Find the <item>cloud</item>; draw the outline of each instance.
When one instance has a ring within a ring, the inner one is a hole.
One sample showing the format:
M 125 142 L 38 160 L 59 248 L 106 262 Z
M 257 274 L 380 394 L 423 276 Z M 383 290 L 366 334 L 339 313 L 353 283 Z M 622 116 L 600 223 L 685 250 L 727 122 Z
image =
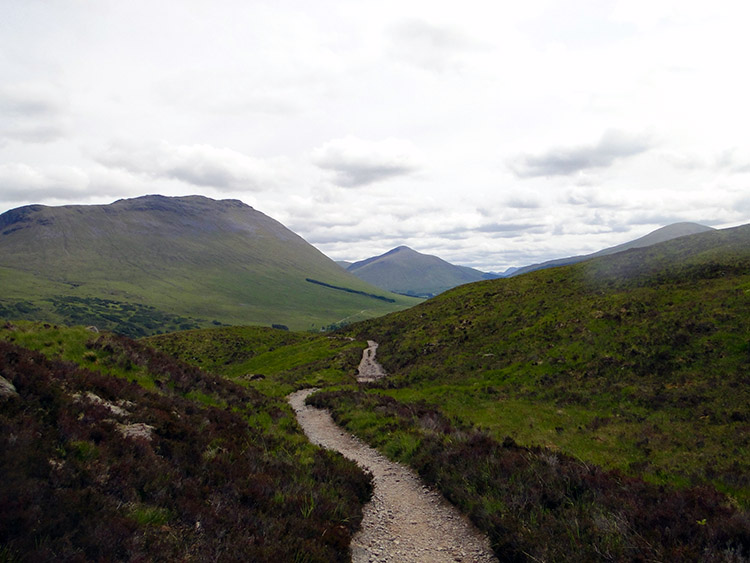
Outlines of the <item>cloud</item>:
M 537 197 L 533 196 L 526 195 L 524 196 L 515 196 L 508 198 L 505 202 L 505 206 L 516 209 L 539 209 L 542 205 L 540 201 Z
M 424 69 L 441 73 L 451 69 L 460 69 L 462 65 L 461 55 L 465 52 L 478 50 L 481 45 L 459 29 L 454 27 L 436 25 L 417 19 L 410 19 L 399 23 L 391 27 L 388 34 L 391 41 L 388 51 L 391 56 L 395 58 Z
M 716 158 L 715 168 L 718 170 L 723 170 L 732 173 L 746 173 L 750 172 L 750 155 L 745 151 L 741 151 L 736 148 L 733 148 L 722 151 Z
M 21 202 L 46 198 L 56 199 L 70 197 L 79 197 L 86 194 L 90 184 L 89 176 L 82 170 L 76 167 L 54 167 L 42 170 L 35 168 L 24 163 L 11 163 L 7 164 L 0 164 L 0 186 L 2 186 L 2 200 L 8 202 Z
M 703 169 L 707 167 L 707 162 L 703 157 L 697 154 L 686 153 L 675 151 L 666 150 L 659 152 L 658 156 L 672 166 L 679 170 L 691 171 Z
M 98 156 L 97 161 L 105 166 L 122 169 L 134 174 L 143 175 L 155 178 L 176 180 L 199 187 L 208 187 L 223 191 L 260 191 L 276 187 L 286 178 L 283 169 L 269 161 L 252 157 L 227 148 L 219 148 L 209 145 L 172 145 L 163 141 L 156 146 L 138 147 L 120 143 L 113 144 L 106 152 Z
M 486 233 L 493 235 L 506 236 L 516 236 L 520 231 L 537 230 L 545 225 L 538 223 L 490 223 L 481 226 L 475 229 L 477 232 Z
M 607 130 L 596 144 L 569 148 L 555 148 L 538 155 L 522 155 L 510 161 L 509 166 L 516 176 L 522 178 L 545 176 L 569 176 L 587 170 L 611 167 L 616 161 L 643 153 L 651 148 L 651 142 L 643 135 L 630 135 L 624 132 L 616 130 Z
M 420 159 L 414 146 L 408 141 L 390 138 L 380 141 L 368 141 L 351 137 L 329 141 L 312 152 L 312 161 L 320 168 L 334 173 L 334 182 L 341 187 L 359 187 L 397 177 L 412 175 L 421 168 Z
M 65 118 L 66 111 L 64 101 L 65 97 L 55 86 L 36 84 L 14 84 L 0 88 L 0 144 L 10 141 L 17 141 L 29 143 L 44 143 L 54 141 L 62 137 L 66 131 Z

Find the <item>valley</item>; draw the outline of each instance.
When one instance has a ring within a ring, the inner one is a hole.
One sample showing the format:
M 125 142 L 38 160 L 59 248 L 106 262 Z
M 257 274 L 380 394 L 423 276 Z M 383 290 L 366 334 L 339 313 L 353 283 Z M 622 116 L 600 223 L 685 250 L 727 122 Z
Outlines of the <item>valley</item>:
M 0 0 L 0 563 L 750 563 L 750 161 L 747 62 L 750 8 L 748 2 L 610 1 L 468 2 Z
M 744 561 L 750 556 L 750 425 L 748 379 L 750 356 L 750 226 L 689 235 L 564 266 L 462 285 L 414 306 L 324 332 L 210 323 L 208 328 L 193 328 L 187 316 L 165 316 L 156 306 L 115 304 L 99 296 L 55 302 L 70 316 L 79 304 L 122 323 L 124 313 L 137 326 L 153 323 L 152 335 L 136 341 L 95 326 L 66 327 L 52 316 L 35 322 L 21 319 L 47 315 L 44 309 L 5 308 L 0 326 L 2 394 L 3 503 L 14 507 L 0 524 L 0 546 L 7 559 L 65 557 L 160 553 L 163 557 L 325 561 L 349 560 L 365 506 L 372 496 L 372 478 L 344 458 L 311 445 L 295 418 L 303 399 L 290 408 L 287 395 L 317 387 L 306 403 L 329 411 L 337 424 L 390 460 L 410 467 L 427 485 L 439 491 L 488 538 L 494 555 L 503 561 L 660 560 Z M 356 300 L 355 315 L 371 305 L 406 305 L 390 293 L 313 274 L 302 279 L 303 286 L 331 298 Z M 6 279 L 27 277 L 30 292 L 46 284 L 70 283 L 34 275 L 6 266 Z M 384 372 L 372 372 L 375 344 Z M 2 295 L 23 295 L 21 284 Z M 171 486 L 157 474 L 170 475 Z

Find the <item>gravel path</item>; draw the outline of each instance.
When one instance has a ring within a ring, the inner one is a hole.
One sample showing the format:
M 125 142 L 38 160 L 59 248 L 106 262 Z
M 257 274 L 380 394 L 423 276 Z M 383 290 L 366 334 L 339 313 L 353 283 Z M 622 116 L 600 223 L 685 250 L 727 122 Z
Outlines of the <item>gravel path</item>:
M 496 562 L 488 541 L 457 509 L 436 492 L 429 490 L 411 470 L 386 458 L 375 450 L 344 431 L 334 423 L 328 411 L 305 405 L 304 400 L 316 389 L 306 389 L 290 394 L 288 398 L 306 435 L 313 443 L 338 451 L 374 475 L 374 493 L 372 501 L 365 506 L 361 530 L 353 537 L 351 545 L 352 561 L 356 563 L 371 562 Z
M 375 359 L 378 343 L 371 340 L 367 340 L 368 346 L 363 352 L 363 355 L 358 368 L 357 382 L 370 382 L 375 381 L 384 377 L 387 375 L 384 369 Z

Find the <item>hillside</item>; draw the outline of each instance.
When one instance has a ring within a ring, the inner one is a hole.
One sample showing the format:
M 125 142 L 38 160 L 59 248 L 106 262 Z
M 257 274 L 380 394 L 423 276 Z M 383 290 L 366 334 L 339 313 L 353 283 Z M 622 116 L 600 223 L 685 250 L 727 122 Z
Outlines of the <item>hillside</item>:
M 125 337 L 39 323 L 1 323 L 0 328 L 0 544 L 0 560 L 9 561 L 349 561 L 349 540 L 361 521 L 361 506 L 370 496 L 369 478 L 352 462 L 308 443 L 283 397 L 250 389 L 246 380 L 231 382 L 190 366 Z M 312 335 L 247 327 L 236 333 L 259 345 L 312 341 Z M 319 338 L 318 357 L 336 358 L 350 342 Z
M 541 269 L 577 263 L 591 258 L 613 254 L 634 248 L 642 248 L 684 236 L 706 232 L 714 229 L 695 223 L 682 222 L 669 225 L 658 229 L 640 238 L 622 244 L 607 248 L 591 254 L 562 258 L 522 267 L 510 269 L 507 273 L 507 277 L 515 276 Z
M 0 316 L 94 325 L 134 336 L 215 324 L 244 324 L 283 325 L 295 329 L 317 329 L 330 324 L 372 317 L 407 307 L 415 302 L 380 290 L 347 273 L 312 246 L 278 222 L 236 200 L 216 201 L 200 196 L 180 197 L 147 196 L 104 205 L 49 207 L 35 205 L 12 210 L 0 215 L 0 282 L 4 290 L 0 300 Z
M 471 268 L 453 265 L 435 256 L 427 255 L 415 251 L 405 246 L 400 246 L 384 254 L 351 264 L 347 270 L 359 278 L 375 286 L 397 293 L 421 297 L 431 297 L 462 284 L 488 279 L 492 276 Z
M 536 271 L 523 276 L 463 285 L 409 310 L 352 326 L 346 334 L 379 342 L 378 355 L 390 376 L 359 391 L 346 390 L 313 396 L 317 405 L 332 408 L 337 421 L 393 458 L 411 465 L 468 513 L 510 560 L 739 560 L 750 556 L 750 406 L 750 346 L 750 227 L 746 226 L 682 237 L 569 266 Z M 722 535 L 720 552 L 705 546 Z M 709 516 L 712 507 L 730 512 Z
M 323 359 L 310 363 L 328 339 L 258 345 L 230 328 L 162 335 L 148 341 L 184 359 L 232 377 L 261 373 L 253 385 L 257 390 L 290 389 L 295 381 L 329 388 L 309 398 L 314 405 L 331 408 L 337 422 L 391 458 L 408 464 L 469 516 L 490 538 L 498 558 L 509 561 L 745 561 L 750 555 L 750 503 L 748 342 L 750 331 L 750 226 L 695 235 L 570 266 L 533 272 L 525 276 L 475 283 L 453 289 L 409 310 L 347 327 L 338 335 L 379 341 L 378 356 L 390 375 L 378 383 L 358 385 L 338 371 L 344 364 Z M 348 365 L 357 357 L 352 348 Z
M 749 457 L 725 452 L 746 451 L 750 398 L 747 376 L 750 328 L 750 226 L 698 234 L 573 265 L 456 288 L 409 311 L 356 325 L 358 337 L 379 341 L 381 360 L 390 373 L 397 374 L 398 396 L 427 398 L 519 438 L 581 449 L 595 462 L 633 469 L 660 479 L 683 481 L 706 478 L 750 502 Z M 601 446 L 576 428 L 590 424 L 595 416 L 607 421 L 599 434 Z M 623 427 L 624 421 L 648 427 L 649 447 L 636 445 L 645 435 Z M 537 420 L 544 411 L 544 428 L 530 429 L 524 419 Z
M 228 558 L 338 560 L 347 558 L 345 546 L 359 519 L 358 506 L 368 494 L 366 480 L 335 456 L 317 454 L 305 441 L 282 398 L 300 387 L 326 387 L 309 401 L 331 409 L 337 422 L 393 459 L 409 464 L 488 534 L 498 558 L 510 561 L 744 561 L 750 558 L 750 379 L 750 225 L 688 236 L 527 275 L 463 285 L 412 308 L 323 335 L 249 327 L 222 327 L 160 335 L 141 342 L 79 328 L 65 330 L 48 324 L 0 323 L 0 372 L 15 388 L 0 382 L 3 506 L 0 543 L 4 558 L 99 558 L 104 551 L 163 559 Z M 355 368 L 367 338 L 379 341 L 378 358 L 390 375 L 382 381 L 364 385 L 355 383 Z M 154 442 L 134 441 L 117 428 L 153 426 Z M 196 467 L 207 486 L 193 487 Z M 196 370 L 166 357 L 165 352 L 202 369 Z

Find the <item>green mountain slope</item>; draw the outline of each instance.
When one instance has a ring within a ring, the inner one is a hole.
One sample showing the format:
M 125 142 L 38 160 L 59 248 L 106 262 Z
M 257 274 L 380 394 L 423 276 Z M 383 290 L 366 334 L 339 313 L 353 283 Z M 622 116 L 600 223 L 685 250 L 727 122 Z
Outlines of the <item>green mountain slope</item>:
M 663 227 L 635 240 L 598 251 L 591 254 L 563 258 L 518 268 L 511 271 L 508 276 L 515 276 L 541 269 L 577 263 L 591 258 L 613 254 L 634 248 L 642 248 L 684 236 L 710 231 L 714 229 L 696 223 L 682 222 Z
M 331 408 L 337 421 L 392 458 L 411 465 L 424 479 L 439 489 L 488 534 L 500 561 L 744 561 L 750 554 L 750 450 L 750 369 L 750 226 L 695 235 L 570 266 L 539 271 L 524 276 L 463 285 L 407 311 L 353 325 L 339 335 L 379 341 L 378 357 L 391 375 L 380 382 L 362 386 L 344 378 L 337 366 L 354 365 L 358 349 L 346 348 L 348 362 L 331 361 L 324 350 L 330 339 L 252 344 L 253 337 L 233 327 L 153 337 L 150 342 L 189 361 L 232 377 L 262 374 L 252 386 L 286 393 L 296 381 L 329 389 L 311 396 L 312 403 Z
M 489 275 L 471 268 L 453 265 L 435 256 L 427 255 L 415 251 L 405 246 L 400 246 L 382 255 L 353 263 L 346 269 L 359 278 L 380 288 L 402 294 L 424 297 L 430 297 L 462 284 L 488 279 Z
M 0 215 L 0 316 L 64 321 L 74 324 L 93 324 L 133 335 L 213 324 L 277 324 L 296 329 L 318 328 L 328 324 L 377 316 L 414 304 L 405 297 L 390 295 L 352 276 L 283 225 L 240 202 L 232 200 L 216 201 L 197 196 L 174 198 L 147 196 L 102 206 L 24 207 Z
M 409 310 L 351 326 L 347 335 L 379 342 L 378 357 L 390 375 L 365 389 L 328 392 L 312 396 L 316 404 L 332 408 L 335 419 L 389 456 L 412 466 L 470 516 L 490 537 L 497 554 L 506 560 L 533 561 L 655 560 L 663 561 L 744 560 L 750 556 L 750 344 L 750 227 L 742 227 L 693 235 L 564 267 L 541 270 L 517 277 L 469 284 L 453 289 Z
M 710 481 L 747 504 L 750 500 L 749 428 L 750 414 L 750 225 L 737 228 L 698 234 L 565 267 L 534 272 L 529 275 L 462 286 L 403 313 L 357 325 L 357 336 L 380 341 L 379 355 L 387 370 L 395 375 L 393 395 L 407 400 L 425 399 L 456 415 L 465 417 L 525 443 L 551 444 L 595 463 L 634 472 L 662 482 L 684 483 Z

